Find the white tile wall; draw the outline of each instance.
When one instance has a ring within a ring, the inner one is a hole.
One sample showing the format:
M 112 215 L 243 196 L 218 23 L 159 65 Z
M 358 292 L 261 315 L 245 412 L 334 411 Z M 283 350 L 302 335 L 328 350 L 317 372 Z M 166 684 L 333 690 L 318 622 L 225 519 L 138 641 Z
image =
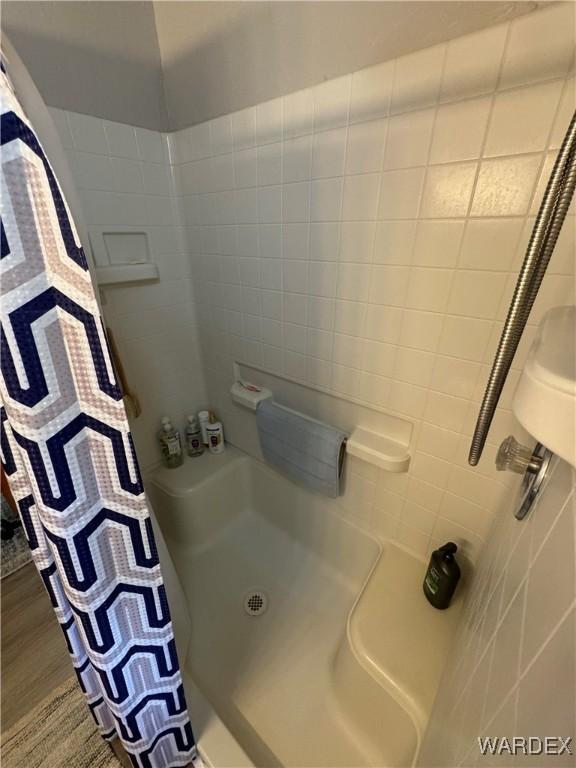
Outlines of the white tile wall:
M 492 469 L 495 447 L 512 427 L 511 395 L 537 322 L 546 306 L 574 300 L 574 225 L 570 218 L 549 269 L 479 468 L 468 468 L 466 460 L 469 440 L 486 378 L 546 175 L 574 106 L 574 82 L 571 75 L 573 8 L 560 4 L 508 23 L 171 135 L 172 156 L 189 247 L 209 394 L 227 424 L 229 437 L 249 450 L 255 444 L 253 423 L 229 404 L 233 360 L 240 360 L 315 387 L 401 415 L 415 423 L 415 452 L 408 477 L 390 476 L 350 461 L 349 472 L 366 492 L 342 503 L 365 523 L 424 555 L 446 537 L 454 538 L 474 558 L 509 487 Z M 549 40 L 555 39 L 559 46 L 551 55 Z
M 481 556 L 473 589 L 468 593 L 462 620 L 438 694 L 418 762 L 422 768 L 454 766 L 511 765 L 574 766 L 574 755 L 525 757 L 481 757 L 477 737 L 533 737 L 558 736 L 574 738 L 574 714 L 576 710 L 576 695 L 574 658 L 576 619 L 576 471 L 564 462 L 557 460 L 547 485 L 529 517 L 520 523 L 513 518 L 511 500 L 504 500 L 487 546 Z
M 163 134 L 52 108 L 52 114 L 69 159 L 72 171 L 81 199 L 94 257 L 98 264 L 109 263 L 101 233 L 108 231 L 142 231 L 147 233 L 151 260 L 159 265 L 160 280 L 153 283 L 112 287 L 101 290 L 106 322 L 113 330 L 126 370 L 129 382 L 141 401 L 144 413 L 131 424 L 141 466 L 145 467 L 160 459 L 155 436 L 161 415 L 171 415 L 177 424 L 183 423 L 185 415 L 205 404 L 204 379 L 199 346 L 190 265 L 185 244 L 185 233 L 179 222 L 179 208 L 175 201 L 168 137 Z
M 129 374 L 144 402 L 146 412 L 133 426 L 142 464 L 157 460 L 154 434 L 157 418 L 167 411 L 176 419 L 205 400 L 204 375 L 212 403 L 223 412 L 231 439 L 245 447 L 254 445 L 253 422 L 240 419 L 227 397 L 235 358 L 323 390 L 399 414 L 415 423 L 415 454 L 408 478 L 391 477 L 350 461 L 349 473 L 366 487 L 358 517 L 424 556 L 445 536 L 456 538 L 472 558 L 477 553 L 507 486 L 491 470 L 495 446 L 512 426 L 511 393 L 539 316 L 551 304 L 573 300 L 574 227 L 567 225 L 551 264 L 480 466 L 473 471 L 466 464 L 467 444 L 542 187 L 574 105 L 570 54 L 572 9 L 560 5 L 496 27 L 169 135 L 52 109 L 82 198 L 96 261 L 106 261 L 101 235 L 106 229 L 146 231 L 162 276 L 158 284 L 106 289 L 106 315 L 119 340 Z M 559 42 L 552 57 L 540 40 L 553 29 Z M 204 352 L 198 354 L 198 329 Z

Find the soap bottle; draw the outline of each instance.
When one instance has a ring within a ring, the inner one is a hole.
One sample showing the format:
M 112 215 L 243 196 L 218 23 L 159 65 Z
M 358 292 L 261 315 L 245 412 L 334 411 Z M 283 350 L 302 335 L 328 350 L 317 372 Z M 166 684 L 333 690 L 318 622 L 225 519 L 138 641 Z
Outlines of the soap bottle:
M 454 556 L 457 550 L 457 544 L 449 542 L 432 553 L 423 584 L 424 593 L 429 602 L 436 608 L 445 609 L 449 606 L 461 574 L 459 566 Z
M 208 443 L 209 451 L 214 454 L 219 454 L 223 452 L 225 448 L 224 441 L 224 435 L 222 423 L 216 419 L 216 417 L 213 412 L 210 412 L 209 417 L 209 421 L 206 427 L 206 431 L 208 439 Z
M 168 417 L 162 417 L 162 425 L 158 435 L 162 456 L 162 460 L 165 466 L 169 468 L 175 468 L 180 466 L 183 462 L 183 455 L 180 434 L 173 426 Z
M 204 452 L 204 445 L 201 431 L 195 415 L 189 415 L 187 418 L 187 423 L 185 431 L 185 440 L 187 452 L 189 456 L 194 457 L 201 456 Z

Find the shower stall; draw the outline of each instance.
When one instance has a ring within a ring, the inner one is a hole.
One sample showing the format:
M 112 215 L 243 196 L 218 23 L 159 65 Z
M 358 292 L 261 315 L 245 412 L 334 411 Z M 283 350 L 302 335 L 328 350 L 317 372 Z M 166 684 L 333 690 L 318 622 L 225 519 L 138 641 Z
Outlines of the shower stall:
M 573 449 L 576 400 L 574 156 L 574 5 L 514 3 L 340 3 L 91 3 L 38 3 L 43 30 L 18 3 L 6 2 L 4 50 L 16 91 L 52 163 L 88 256 L 91 277 L 124 372 L 124 387 L 142 410 L 128 415 L 156 537 L 192 727 L 205 765 L 399 768 L 499 764 L 498 754 L 483 758 L 478 738 L 574 738 L 576 456 Z M 251 392 L 266 390 L 281 407 L 332 426 L 348 436 L 338 498 L 327 498 L 288 479 L 263 460 L 254 409 L 238 401 L 238 385 Z M 199 410 L 215 411 L 224 426 L 225 452 L 186 458 L 176 470 L 161 466 L 156 430 L 165 415 L 178 427 Z M 457 544 L 462 578 L 449 609 L 439 612 L 428 603 L 421 588 L 431 553 L 448 540 Z M 89 57 L 78 62 L 79 83 L 99 71 L 107 87 L 92 79 L 92 101 L 74 85 L 70 66 L 82 45 L 53 43 L 80 26 L 93 32 Z M 108 20 L 109 40 L 99 43 L 96 10 Z M 568 753 L 546 759 L 553 765 L 571 765 Z

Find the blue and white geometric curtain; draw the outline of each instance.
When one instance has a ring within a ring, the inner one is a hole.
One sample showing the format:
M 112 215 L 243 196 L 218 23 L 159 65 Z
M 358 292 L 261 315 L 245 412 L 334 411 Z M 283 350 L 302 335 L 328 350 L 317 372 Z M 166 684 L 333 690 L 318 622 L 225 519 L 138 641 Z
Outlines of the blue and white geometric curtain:
M 2 201 L 0 278 L 1 302 L 0 394 L 2 398 L 1 457 L 35 561 L 63 631 L 76 673 L 103 738 L 120 738 L 133 763 L 140 768 L 168 768 L 189 764 L 195 755 L 194 739 L 188 715 L 169 610 L 151 523 L 121 394 L 114 373 L 85 257 L 63 196 L 47 159 L 10 86 L 4 71 L 0 72 Z

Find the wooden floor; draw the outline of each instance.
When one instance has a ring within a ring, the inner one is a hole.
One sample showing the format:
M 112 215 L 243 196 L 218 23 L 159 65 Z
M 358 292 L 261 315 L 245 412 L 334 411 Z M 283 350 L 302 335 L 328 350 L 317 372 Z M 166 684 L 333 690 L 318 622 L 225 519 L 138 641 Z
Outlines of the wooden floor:
M 33 563 L 30 563 L 1 581 L 1 704 L 0 731 L 5 731 L 74 673 L 63 635 L 55 616 L 46 591 Z

